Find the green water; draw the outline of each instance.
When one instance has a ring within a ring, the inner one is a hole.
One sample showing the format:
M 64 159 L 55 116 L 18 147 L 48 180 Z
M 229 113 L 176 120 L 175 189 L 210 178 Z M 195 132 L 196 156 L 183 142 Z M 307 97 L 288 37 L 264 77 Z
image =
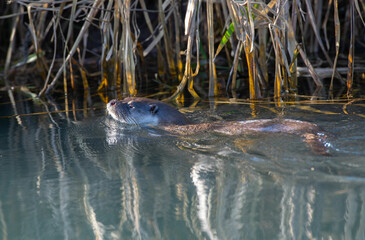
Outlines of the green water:
M 169 136 L 156 129 L 130 127 L 116 123 L 105 115 L 104 109 L 81 111 L 67 117 L 65 113 L 44 114 L 0 119 L 0 239 L 365 239 L 365 119 L 357 115 L 365 110 L 361 104 L 348 106 L 349 114 L 343 114 L 342 105 L 313 105 L 316 109 L 336 113 L 331 115 L 300 109 L 293 106 L 280 113 L 289 118 L 315 122 L 332 135 L 328 143 L 330 156 L 315 155 L 297 136 L 277 134 L 253 136 L 223 136 L 209 133 L 188 137 Z M 214 109 L 203 104 L 201 109 L 187 115 L 194 120 L 215 120 L 220 118 L 230 120 L 242 120 L 250 117 L 251 109 L 246 105 L 221 105 Z M 23 101 L 16 104 L 19 114 L 46 111 L 46 105 L 51 112 L 57 109 L 50 103 L 39 105 L 31 101 Z M 272 118 L 278 116 L 265 107 L 258 106 L 257 118 Z M 10 104 L 1 104 L 0 115 L 5 116 L 14 114 Z

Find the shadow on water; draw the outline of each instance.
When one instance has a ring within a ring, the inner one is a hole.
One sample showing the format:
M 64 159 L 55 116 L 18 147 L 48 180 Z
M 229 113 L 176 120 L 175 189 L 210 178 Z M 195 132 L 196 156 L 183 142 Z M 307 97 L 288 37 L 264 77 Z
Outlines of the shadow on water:
M 66 118 L 64 113 L 13 118 L 0 118 L 0 190 L 0 236 L 5 239 L 246 239 L 363 239 L 365 232 L 365 147 L 365 121 L 361 118 L 340 114 L 330 118 L 293 110 L 288 117 L 309 120 L 314 117 L 319 125 L 334 135 L 330 142 L 331 156 L 319 156 L 312 153 L 299 137 L 287 135 L 273 135 L 230 137 L 206 133 L 199 136 L 181 137 L 171 136 L 156 129 L 126 126 L 115 122 L 101 109 L 89 113 L 89 117 L 78 121 L 72 121 Z M 235 120 L 245 118 L 242 114 L 234 114 L 242 110 L 242 106 L 230 106 L 228 118 Z M 23 103 L 24 111 L 34 112 L 34 106 Z M 2 105 L 2 114 L 9 116 L 10 106 Z M 190 117 L 195 118 L 208 113 L 203 110 Z M 259 117 L 273 117 L 263 110 Z M 217 114 L 225 117 L 225 110 L 217 109 Z

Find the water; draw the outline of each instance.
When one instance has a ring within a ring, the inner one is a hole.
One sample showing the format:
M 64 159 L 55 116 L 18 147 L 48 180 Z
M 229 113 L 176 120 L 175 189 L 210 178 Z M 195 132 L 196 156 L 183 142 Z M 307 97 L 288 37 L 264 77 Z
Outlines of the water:
M 310 106 L 323 111 L 335 113 L 330 115 L 306 110 L 295 105 L 285 110 L 285 116 L 289 118 L 307 120 L 317 123 L 332 134 L 329 141 L 330 156 L 315 155 L 297 136 L 277 134 L 250 136 L 223 136 L 209 133 L 186 137 L 171 136 L 156 129 L 130 127 L 119 124 L 106 116 L 103 109 L 76 112 L 68 117 L 63 113 L 44 114 L 0 119 L 0 239 L 365 239 L 365 119 L 357 114 L 364 112 L 364 105 L 349 105 L 349 116 L 343 113 L 341 104 Z M 206 106 L 187 115 L 194 120 L 216 119 L 240 120 L 248 118 L 251 111 L 247 105 L 222 105 L 213 110 Z M 45 111 L 45 105 L 53 112 L 56 108 L 51 104 L 42 105 L 29 101 L 17 102 L 17 109 L 20 114 Z M 268 106 L 258 105 L 257 118 L 271 118 L 277 116 Z M 1 104 L 0 115 L 5 116 L 12 114 L 11 104 Z

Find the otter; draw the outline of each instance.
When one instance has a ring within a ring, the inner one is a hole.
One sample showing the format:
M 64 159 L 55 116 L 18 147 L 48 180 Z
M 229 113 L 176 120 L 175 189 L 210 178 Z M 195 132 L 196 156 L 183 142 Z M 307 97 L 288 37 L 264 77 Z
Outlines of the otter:
M 203 132 L 214 132 L 227 135 L 237 135 L 261 133 L 265 132 L 270 133 L 285 133 L 297 135 L 303 138 L 303 140 L 309 144 L 314 152 L 327 155 L 326 143 L 325 143 L 327 136 L 316 124 L 304 121 L 288 119 L 266 119 L 239 121 L 200 123 L 193 123 L 175 108 L 163 102 L 157 100 L 139 97 L 132 97 L 121 100 L 111 100 L 107 105 L 107 111 L 114 119 L 121 122 L 130 124 L 156 126 L 170 133 L 181 135 L 190 135 Z

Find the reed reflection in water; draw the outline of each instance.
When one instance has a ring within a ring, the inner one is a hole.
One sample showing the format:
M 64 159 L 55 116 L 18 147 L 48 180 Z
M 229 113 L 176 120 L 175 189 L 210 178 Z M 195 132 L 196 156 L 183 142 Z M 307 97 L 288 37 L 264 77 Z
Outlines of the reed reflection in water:
M 291 152 L 277 153 L 281 150 L 270 147 L 262 150 L 277 151 L 261 154 L 242 152 L 229 137 L 209 135 L 199 136 L 199 140 L 166 135 L 155 129 L 128 127 L 116 123 L 99 112 L 94 117 L 76 122 L 69 121 L 61 115 L 22 116 L 22 126 L 15 118 L 1 119 L 0 186 L 0 236 L 5 239 L 233 239 L 364 239 L 365 219 L 365 188 L 363 175 L 365 171 L 364 154 L 361 144 L 365 142 L 360 132 L 355 139 L 360 144 L 353 154 L 343 151 L 328 157 Z M 288 144 L 301 145 L 300 139 L 283 137 L 267 137 L 266 141 L 284 141 Z M 345 140 L 340 138 L 337 143 Z

